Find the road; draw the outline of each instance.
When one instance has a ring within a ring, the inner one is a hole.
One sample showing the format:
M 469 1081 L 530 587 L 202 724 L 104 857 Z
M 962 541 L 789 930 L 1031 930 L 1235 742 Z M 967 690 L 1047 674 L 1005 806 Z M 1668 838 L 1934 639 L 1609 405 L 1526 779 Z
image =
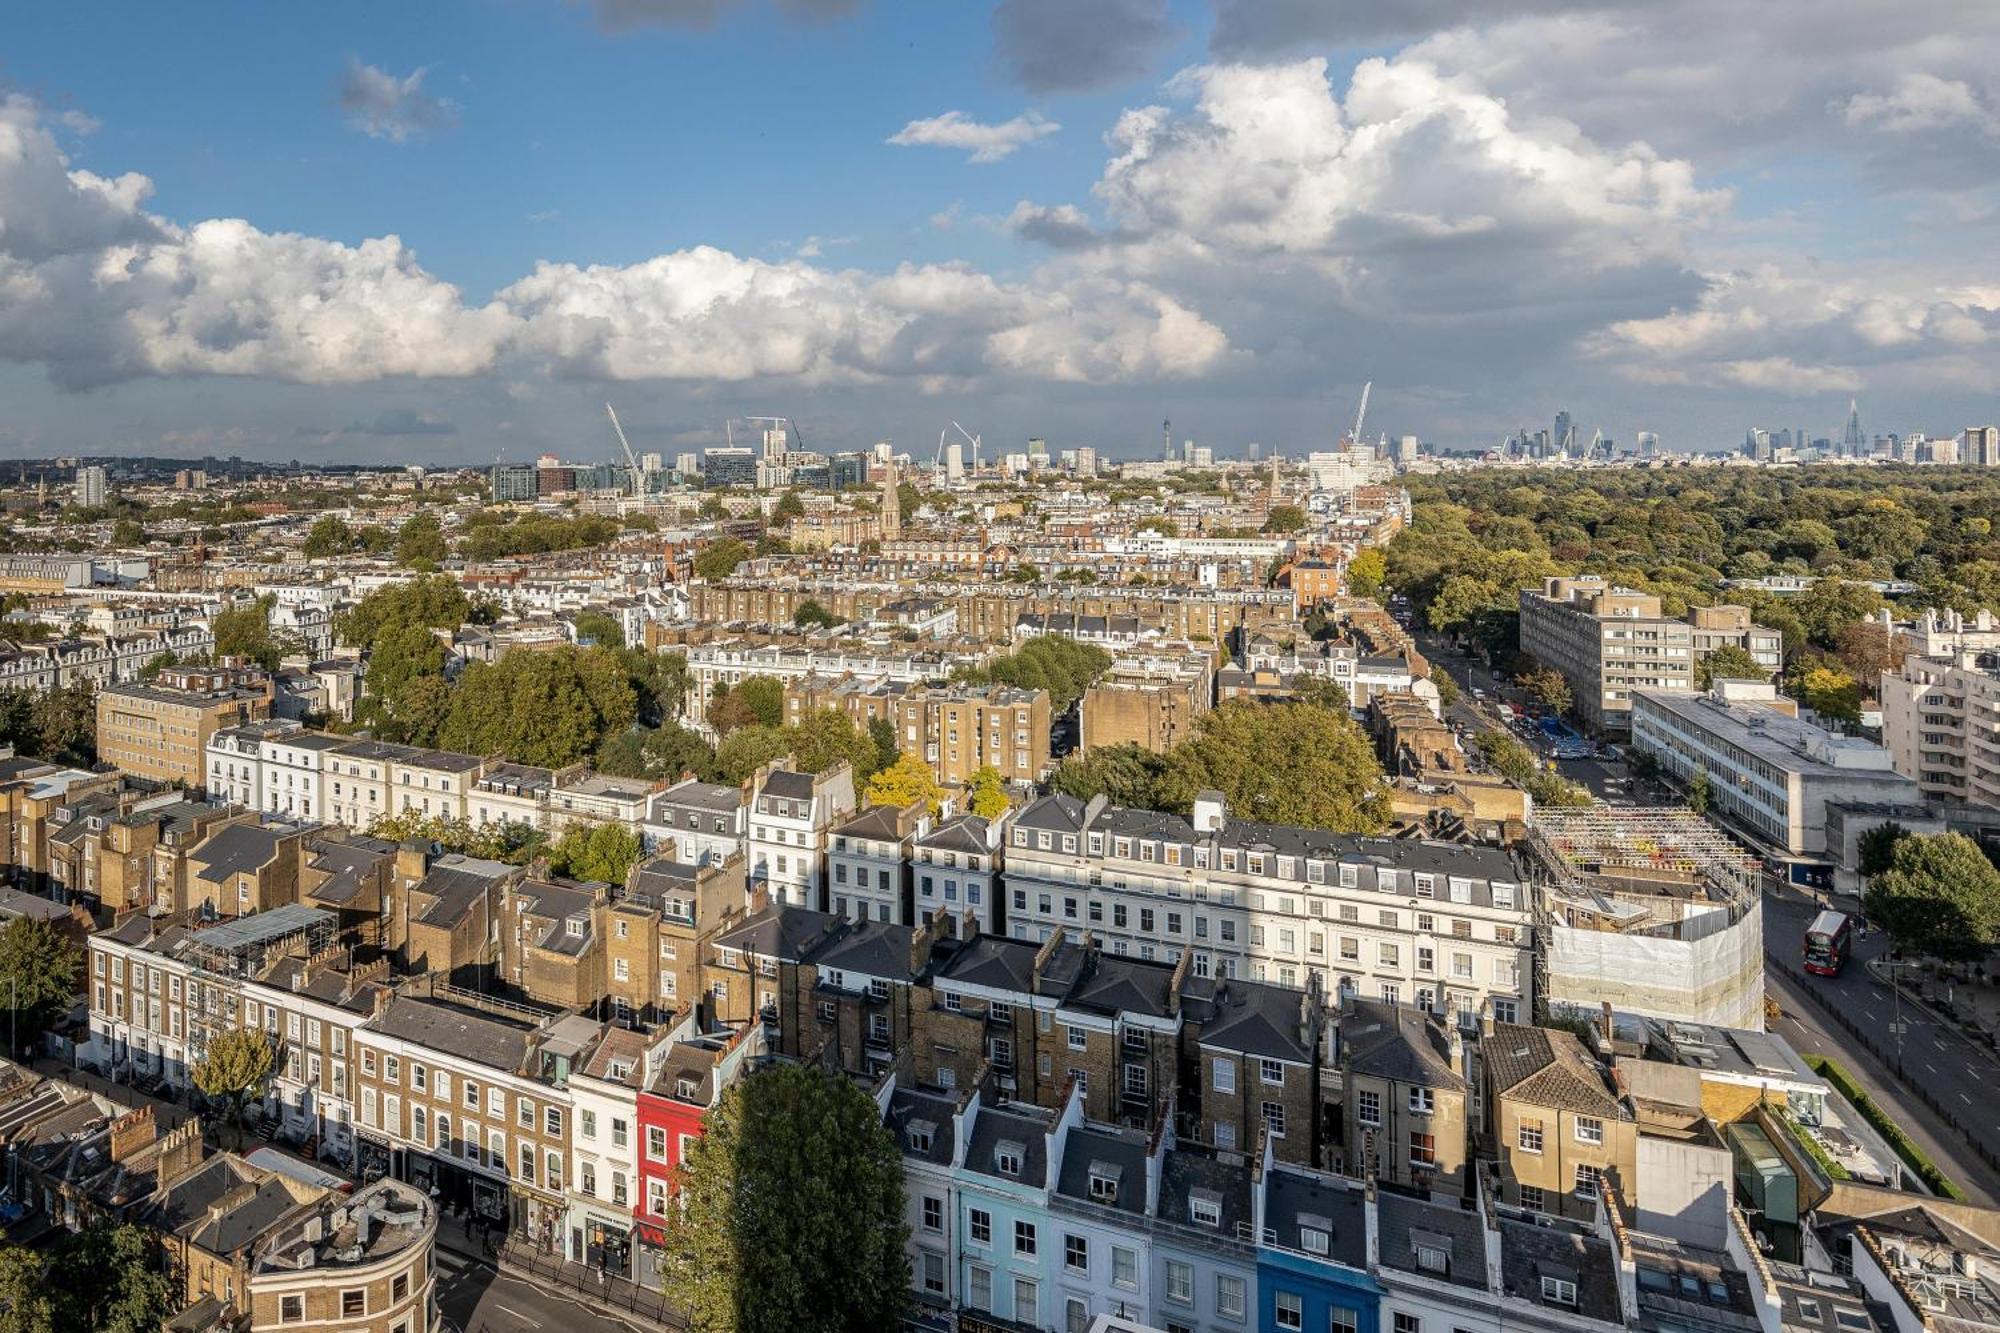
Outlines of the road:
M 440 1247 L 435 1250 L 439 1308 L 450 1324 L 463 1333 L 625 1333 L 653 1333 L 650 1326 L 627 1323 L 599 1313 L 511 1275 L 497 1273 L 490 1265 Z
M 1963 1137 L 1906 1091 L 1887 1064 L 1871 1055 L 1798 992 L 1802 984 L 1836 999 L 1839 1009 L 1866 1031 L 1891 1060 L 1900 1059 L 1904 1077 L 1950 1109 L 1967 1131 L 1989 1143 L 2000 1142 L 2000 1060 L 1912 1002 L 1901 1000 L 1864 965 L 1885 951 L 1884 937 L 1877 933 L 1857 943 L 1839 977 L 1812 977 L 1800 984 L 1775 969 L 1767 969 L 1767 980 L 1788 1016 L 1777 1028 L 1798 1050 L 1836 1057 L 1959 1185 L 1985 1204 L 2000 1202 L 2000 1176 L 1965 1149 Z M 1797 948 L 1817 907 L 1803 897 L 1790 895 L 1765 897 L 1764 939 L 1772 952 Z

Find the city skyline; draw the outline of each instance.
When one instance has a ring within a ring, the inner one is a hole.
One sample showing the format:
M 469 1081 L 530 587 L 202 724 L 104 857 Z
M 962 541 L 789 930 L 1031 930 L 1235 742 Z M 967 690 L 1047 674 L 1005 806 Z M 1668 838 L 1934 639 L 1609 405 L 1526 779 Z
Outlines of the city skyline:
M 1444 26 L 1430 5 L 1395 4 L 1345 16 L 1304 6 L 1116 0 L 1079 15 L 1038 0 L 930 11 L 886 3 L 468 3 L 358 26 L 342 15 L 126 10 L 109 26 L 46 8 L 17 23 L 0 96 L 0 457 L 127 453 L 444 465 L 613 456 L 600 402 L 615 400 L 638 449 L 671 454 L 720 444 L 725 417 L 781 412 L 819 449 L 861 449 L 884 437 L 919 458 L 953 418 L 1002 448 L 1094 446 L 1105 458 L 1155 456 L 1161 417 L 1223 457 L 1329 448 L 1373 380 L 1370 428 L 1463 451 L 1570 412 L 1582 438 L 1657 432 L 1669 451 L 1725 451 L 1755 425 L 1804 425 L 1835 440 L 1857 394 L 1869 434 L 1951 434 L 1991 419 L 2000 295 L 1979 273 L 1995 204 L 1997 16 L 1978 6 L 1931 0 L 1894 17 L 1784 2 L 1744 15 L 1701 0 L 1631 12 L 1600 0 L 1472 7 Z

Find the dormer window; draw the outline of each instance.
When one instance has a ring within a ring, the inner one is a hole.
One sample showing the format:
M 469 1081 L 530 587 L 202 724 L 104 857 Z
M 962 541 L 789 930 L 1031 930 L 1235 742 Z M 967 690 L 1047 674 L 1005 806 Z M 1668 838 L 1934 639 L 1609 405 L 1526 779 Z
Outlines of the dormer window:
M 872 999 L 879 1002 L 888 1000 L 890 993 L 890 987 L 888 981 L 881 979 L 871 979 L 869 986 L 869 993 Z
M 923 1120 L 912 1120 L 907 1124 L 906 1135 L 908 1147 L 911 1152 L 919 1154 L 928 1154 L 931 1150 L 934 1139 L 935 1125 L 931 1122 Z
M 566 934 L 572 938 L 582 938 L 584 934 L 585 923 L 582 918 L 573 917 L 566 920 Z
M 1219 1193 L 1203 1189 L 1194 1189 L 1189 1194 L 1189 1213 L 1191 1222 L 1204 1227 L 1219 1228 L 1221 1221 L 1221 1197 Z
M 1329 1254 L 1330 1244 L 1330 1235 L 1327 1230 L 1311 1226 L 1302 1226 L 1300 1234 L 1301 1238 L 1301 1247 L 1306 1253 L 1323 1256 Z
M 1578 1303 L 1576 1282 L 1563 1278 L 1544 1275 L 1541 1279 L 1541 1290 L 1543 1301 L 1574 1309 Z
M 1023 1145 L 1009 1141 L 996 1144 L 994 1151 L 994 1163 L 996 1171 L 1001 1175 L 1018 1178 L 1021 1174 L 1024 1151 Z
M 1450 1263 L 1450 1251 L 1441 1244 L 1413 1237 L 1412 1246 L 1415 1263 L 1420 1271 L 1449 1277 Z
M 1103 1162 L 1093 1162 L 1089 1169 L 1089 1197 L 1095 1202 L 1115 1205 L 1118 1198 L 1121 1170 L 1117 1167 Z

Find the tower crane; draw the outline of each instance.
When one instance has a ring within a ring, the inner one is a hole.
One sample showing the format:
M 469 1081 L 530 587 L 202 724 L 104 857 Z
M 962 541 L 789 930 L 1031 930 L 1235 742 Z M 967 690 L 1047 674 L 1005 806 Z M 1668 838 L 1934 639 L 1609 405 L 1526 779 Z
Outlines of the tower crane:
M 1364 382 L 1364 387 L 1360 397 L 1355 423 L 1349 438 L 1350 444 L 1358 445 L 1362 437 L 1362 431 L 1372 389 L 1372 381 Z
M 971 444 L 972 452 L 972 472 L 976 474 L 979 467 L 979 455 L 982 443 L 981 438 L 968 432 L 953 419 L 951 426 L 955 429 Z
M 627 462 L 631 494 L 636 497 L 642 494 L 643 478 L 636 458 L 630 447 L 614 409 L 607 401 L 604 405 Z

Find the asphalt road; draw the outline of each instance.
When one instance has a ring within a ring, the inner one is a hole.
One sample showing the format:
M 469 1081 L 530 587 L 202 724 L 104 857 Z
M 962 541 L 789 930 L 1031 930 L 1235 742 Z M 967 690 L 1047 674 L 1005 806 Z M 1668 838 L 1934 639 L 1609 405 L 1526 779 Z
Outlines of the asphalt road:
M 2000 1059 L 1913 1003 L 1902 1001 L 1867 969 L 1865 962 L 1884 953 L 1887 944 L 1878 932 L 1857 943 L 1838 977 L 1811 976 L 1801 984 L 1770 968 L 1766 980 L 1788 1015 L 1777 1028 L 1799 1051 L 1826 1054 L 1839 1060 L 1961 1187 L 1985 1204 L 2000 1203 L 2000 1176 L 1964 1148 L 1965 1135 L 2000 1144 Z M 1766 896 L 1764 926 L 1767 953 L 1802 950 L 1804 931 L 1818 907 L 1799 896 Z M 1902 1080 L 1798 992 L 1802 984 L 1835 998 L 1841 1012 L 1866 1031 L 1891 1060 L 1901 1059 Z M 1963 1129 L 1955 1130 L 1907 1092 L 1904 1082 L 1921 1087 L 1953 1113 Z
M 652 1333 L 649 1326 L 630 1324 L 599 1313 L 518 1278 L 496 1272 L 491 1266 L 441 1247 L 435 1250 L 439 1307 L 446 1320 L 461 1333 L 609 1333 Z

